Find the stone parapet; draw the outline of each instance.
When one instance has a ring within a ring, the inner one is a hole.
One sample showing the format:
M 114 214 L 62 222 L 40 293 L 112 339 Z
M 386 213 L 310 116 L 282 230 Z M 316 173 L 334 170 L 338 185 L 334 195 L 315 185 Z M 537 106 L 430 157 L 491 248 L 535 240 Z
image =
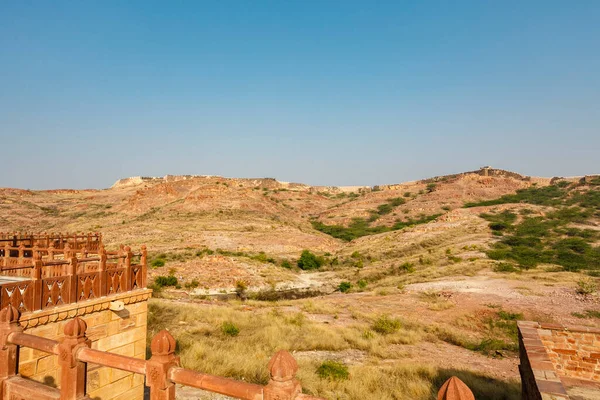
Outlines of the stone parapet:
M 114 295 L 23 314 L 18 319 L 25 333 L 48 339 L 60 341 L 64 338 L 64 327 L 77 316 L 87 324 L 86 336 L 91 342 L 91 348 L 112 353 L 145 360 L 146 352 L 147 318 L 147 303 L 152 291 L 148 289 L 139 289 Z M 89 364 L 87 372 L 87 390 L 91 398 L 101 400 L 142 399 L 144 388 L 144 376 L 99 365 Z M 19 350 L 19 375 L 60 388 L 60 370 L 58 356 L 23 346 Z M 124 302 L 124 308 L 120 311 L 110 311 L 112 302 Z

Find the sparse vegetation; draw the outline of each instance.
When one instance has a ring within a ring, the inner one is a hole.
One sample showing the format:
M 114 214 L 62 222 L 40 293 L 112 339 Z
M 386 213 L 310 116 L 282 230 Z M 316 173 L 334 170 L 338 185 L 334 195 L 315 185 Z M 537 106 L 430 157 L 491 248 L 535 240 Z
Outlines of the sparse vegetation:
M 416 220 L 410 219 L 405 221 L 397 220 L 391 227 L 382 225 L 373 227 L 370 226 L 370 222 L 361 218 L 354 218 L 348 227 L 346 227 L 339 225 L 326 225 L 319 221 L 313 219 L 312 224 L 315 229 L 339 239 L 346 241 L 350 241 L 359 237 L 392 231 L 399 230 L 412 225 L 424 224 L 433 220 L 440 216 L 442 214 L 435 214 L 427 216 L 423 216 Z
M 596 319 L 600 319 L 600 311 L 596 310 L 585 310 L 583 313 L 575 312 L 572 313 L 573 316 L 578 318 L 585 319 L 589 319 L 593 318 Z
M 323 379 L 336 380 L 346 380 L 349 376 L 348 367 L 342 363 L 330 360 L 326 360 L 317 368 L 316 372 L 319 377 Z
M 595 230 L 577 228 L 569 225 L 586 223 L 588 219 L 600 213 L 600 190 L 590 189 L 584 192 L 575 191 L 573 186 L 554 185 L 541 188 L 534 187 L 518 191 L 516 195 L 504 196 L 496 200 L 480 203 L 468 204 L 467 206 L 522 202 L 556 207 L 554 211 L 547 212 L 539 217 L 526 212 L 519 221 L 516 214 L 508 210 L 494 214 L 482 214 L 481 217 L 490 221 L 490 227 L 495 234 L 502 237 L 499 241 L 493 244 L 487 254 L 491 259 L 512 261 L 522 268 L 526 269 L 535 267 L 541 263 L 556 264 L 568 271 L 576 271 L 584 269 L 595 270 L 600 269 L 600 247 L 593 245 L 599 235 Z
M 382 315 L 376 319 L 372 326 L 372 330 L 381 334 L 389 334 L 397 332 L 401 326 L 400 320 L 392 318 L 386 315 Z
M 577 283 L 577 288 L 576 290 L 578 294 L 587 295 L 585 296 L 590 295 L 597 292 L 598 286 L 597 288 L 597 283 L 591 278 L 586 278 L 579 280 Z

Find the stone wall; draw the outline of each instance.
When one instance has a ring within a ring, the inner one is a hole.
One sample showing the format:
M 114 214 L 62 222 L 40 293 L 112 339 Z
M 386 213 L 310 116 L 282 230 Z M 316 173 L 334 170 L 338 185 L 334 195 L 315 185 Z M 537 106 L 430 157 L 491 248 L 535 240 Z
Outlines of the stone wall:
M 585 330 L 579 329 L 564 329 L 561 325 L 549 327 L 546 325 L 547 328 L 556 328 L 554 329 L 539 329 L 538 334 L 554 367 L 558 373 L 565 376 L 574 377 L 590 380 L 600 381 L 600 329 L 585 328 Z
M 521 377 L 523 399 L 542 399 L 599 398 L 600 392 L 600 328 L 581 326 L 567 326 L 556 324 L 518 321 L 520 360 L 519 370 Z M 568 397 L 575 390 L 592 387 L 591 397 Z
M 146 354 L 147 316 L 147 302 L 152 290 L 142 289 L 127 292 L 117 295 L 62 306 L 37 312 L 23 314 L 19 321 L 25 333 L 55 340 L 62 338 L 65 324 L 77 315 L 87 323 L 87 336 L 92 342 L 91 348 L 114 353 L 144 359 Z M 89 397 L 95 400 L 110 400 L 143 399 L 144 385 L 144 376 L 115 369 L 88 364 L 87 385 Z M 60 374 L 56 356 L 29 348 L 21 348 L 19 354 L 19 374 L 55 387 L 60 387 Z M 112 301 L 123 301 L 126 307 L 121 311 L 110 311 L 109 306 Z

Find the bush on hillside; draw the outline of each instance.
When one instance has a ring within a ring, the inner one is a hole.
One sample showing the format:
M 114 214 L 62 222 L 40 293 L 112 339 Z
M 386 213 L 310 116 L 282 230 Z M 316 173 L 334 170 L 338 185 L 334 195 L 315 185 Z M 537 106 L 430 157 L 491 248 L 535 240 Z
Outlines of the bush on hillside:
M 336 380 L 344 380 L 348 379 L 349 375 L 348 369 L 346 365 L 337 361 L 327 360 L 322 363 L 317 369 L 316 372 L 319 377 L 323 379 Z
M 344 281 L 338 285 L 338 290 L 343 293 L 345 293 L 349 291 L 352 287 L 352 285 L 350 282 Z
M 320 268 L 324 262 L 323 258 L 317 256 L 308 250 L 303 250 L 300 257 L 297 262 L 298 267 L 303 270 L 311 270 Z
M 157 276 L 154 280 L 154 285 L 160 288 L 160 287 L 173 286 L 177 286 L 178 282 L 177 278 L 172 275 L 168 275 L 170 276 Z

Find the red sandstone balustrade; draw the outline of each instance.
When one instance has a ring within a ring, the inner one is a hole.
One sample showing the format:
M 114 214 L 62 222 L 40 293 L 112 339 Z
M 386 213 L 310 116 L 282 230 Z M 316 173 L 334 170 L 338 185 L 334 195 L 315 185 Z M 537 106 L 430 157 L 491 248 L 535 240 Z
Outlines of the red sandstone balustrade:
M 17 253 L 12 254 L 13 248 L 4 245 L 4 253 L 9 257 L 0 257 L 0 269 L 4 275 L 28 279 L 9 281 L 0 284 L 0 308 L 10 303 L 22 312 L 38 310 L 63 304 L 72 303 L 142 288 L 146 287 L 147 261 L 147 249 L 143 245 L 140 253 L 134 254 L 129 247 L 120 246 L 119 251 L 109 255 L 100 242 L 96 249 L 97 255 L 92 257 L 85 246 L 78 254 L 67 242 L 61 250 L 56 250 L 52 247 L 45 249 L 34 247 L 28 250 L 22 245 L 16 249 Z M 140 256 L 140 264 L 133 263 L 133 258 Z M 31 252 L 30 259 L 24 256 L 27 251 Z M 62 258 L 54 258 L 58 253 Z
M 17 232 L 11 233 L 0 232 L 0 243 L 8 243 L 17 248 L 21 243 L 28 247 L 38 246 L 44 248 L 52 246 L 61 250 L 66 244 L 70 244 L 72 249 L 78 249 L 85 248 L 94 252 L 102 241 L 102 236 L 99 232 L 93 233 L 52 233 L 50 234 L 46 233 L 38 234 Z

